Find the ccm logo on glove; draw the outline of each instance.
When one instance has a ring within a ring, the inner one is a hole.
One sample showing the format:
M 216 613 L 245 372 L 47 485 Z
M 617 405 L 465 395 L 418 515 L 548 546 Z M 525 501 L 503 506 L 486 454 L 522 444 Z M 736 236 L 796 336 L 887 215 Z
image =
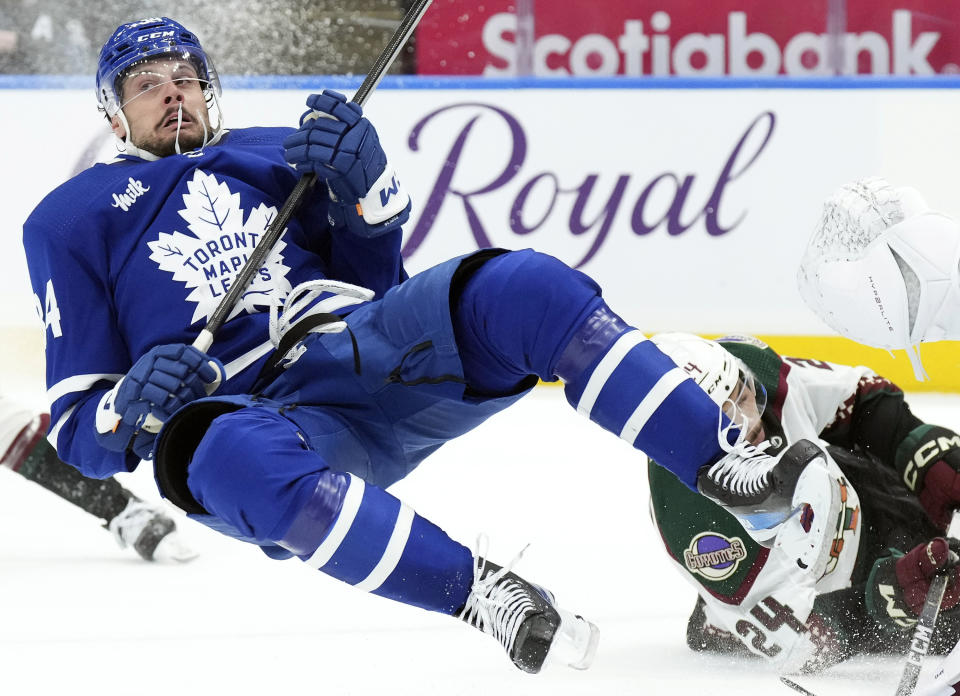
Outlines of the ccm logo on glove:
M 904 470 L 903 479 L 908 488 L 913 491 L 917 491 L 917 481 L 921 470 L 931 463 L 937 461 L 940 456 L 952 450 L 960 448 L 960 435 L 948 431 L 950 434 L 938 434 L 922 444 L 916 449 L 913 455 L 907 462 Z
M 916 428 L 904 439 L 897 452 L 897 468 L 902 471 L 902 479 L 908 488 L 914 492 L 932 522 L 945 532 L 952 516 L 952 511 L 960 505 L 960 435 L 944 427 L 923 425 Z

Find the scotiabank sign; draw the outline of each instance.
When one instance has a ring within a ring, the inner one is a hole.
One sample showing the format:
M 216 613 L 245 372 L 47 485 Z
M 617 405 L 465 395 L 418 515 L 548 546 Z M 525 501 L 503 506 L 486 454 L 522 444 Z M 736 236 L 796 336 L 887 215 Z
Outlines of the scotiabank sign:
M 786 74 L 800 76 L 841 74 L 918 75 L 960 72 L 960 3 L 956 0 L 847 0 L 845 13 L 837 11 L 842 4 L 821 0 L 790 2 L 786 0 L 655 0 L 487 0 L 482 4 L 451 0 L 435 0 L 417 30 L 418 73 L 505 76 L 525 73 L 521 66 L 529 65 L 533 75 L 746 76 Z M 532 42 L 517 38 L 532 35 Z

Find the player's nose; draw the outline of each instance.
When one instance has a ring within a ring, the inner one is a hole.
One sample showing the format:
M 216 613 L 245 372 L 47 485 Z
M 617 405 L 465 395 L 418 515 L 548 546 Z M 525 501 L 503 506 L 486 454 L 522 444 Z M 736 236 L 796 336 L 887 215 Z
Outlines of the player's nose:
M 176 102 L 182 102 L 184 99 L 184 91 L 182 86 L 176 81 L 171 79 L 162 83 L 158 88 L 162 90 L 163 98 L 163 103 L 166 105 Z
M 164 99 L 164 104 L 168 104 L 176 102 L 183 102 L 183 93 L 177 87 L 173 86 L 172 88 L 167 90 L 167 94 L 165 94 Z

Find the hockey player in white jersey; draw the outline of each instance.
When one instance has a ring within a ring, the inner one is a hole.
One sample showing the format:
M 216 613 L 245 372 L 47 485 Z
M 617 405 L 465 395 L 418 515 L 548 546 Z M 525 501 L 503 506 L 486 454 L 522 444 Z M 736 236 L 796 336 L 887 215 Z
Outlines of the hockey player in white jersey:
M 766 438 L 777 451 L 803 438 L 823 446 L 800 476 L 796 494 L 805 501 L 782 529 L 772 549 L 761 548 L 725 510 L 680 485 L 675 477 L 650 461 L 651 511 L 671 560 L 698 591 L 698 601 L 688 624 L 687 637 L 691 649 L 757 656 L 777 664 L 780 671 L 819 670 L 858 653 L 905 653 L 933 575 L 951 566 L 956 558 L 944 535 L 953 510 L 960 502 L 960 488 L 955 484 L 960 466 L 960 435 L 949 429 L 920 421 L 911 413 L 900 388 L 865 367 L 850 367 L 817 360 L 782 357 L 754 337 L 734 336 L 712 341 L 688 334 L 659 334 L 652 338 L 758 441 Z M 960 636 L 960 571 L 953 567 L 932 646 L 933 653 L 946 653 Z
M 596 630 L 583 619 L 557 609 L 550 594 L 456 542 L 385 490 L 437 448 L 515 402 L 537 382 L 563 380 L 568 399 L 579 411 L 673 470 L 689 488 L 707 488 L 733 506 L 763 501 L 777 481 L 777 461 L 745 443 L 716 405 L 646 338 L 607 307 L 594 280 L 541 253 L 488 249 L 453 259 L 408 279 L 400 256 L 401 226 L 408 218 L 411 202 L 361 107 L 330 91 L 309 96 L 300 128 L 224 129 L 217 72 L 194 33 L 163 16 L 122 25 L 100 51 L 97 98 L 124 150 L 114 162 L 87 169 L 45 197 L 23 227 L 33 289 L 45 309 L 47 372 L 54 440 L 62 457 L 88 475 L 107 476 L 153 456 L 161 493 L 192 516 L 227 535 L 259 545 L 271 558 L 299 557 L 309 565 L 366 591 L 460 618 L 497 637 L 517 668 L 536 673 L 551 656 L 581 669 L 589 665 L 596 642 Z M 320 179 L 206 354 L 190 346 L 299 178 L 310 171 Z
M 185 544 L 178 533 L 175 521 L 163 509 L 161 505 L 144 501 L 125 488 L 113 477 L 98 480 L 86 477 L 60 460 L 45 437 L 49 423 L 49 414 L 37 412 L 7 397 L 0 395 L 0 464 L 50 491 L 100 520 L 122 548 L 132 548 L 143 560 L 184 562 L 194 559 L 197 554 Z

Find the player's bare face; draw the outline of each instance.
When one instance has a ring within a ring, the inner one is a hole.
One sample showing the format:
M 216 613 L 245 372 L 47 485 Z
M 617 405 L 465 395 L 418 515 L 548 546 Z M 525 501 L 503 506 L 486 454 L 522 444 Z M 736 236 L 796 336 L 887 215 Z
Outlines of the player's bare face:
M 137 147 L 162 157 L 174 154 L 178 151 L 185 152 L 201 146 L 211 133 L 207 106 L 203 91 L 203 84 L 199 79 L 195 68 L 189 61 L 161 59 L 138 65 L 125 77 L 122 87 L 123 111 L 131 130 L 130 139 Z
M 722 408 L 728 417 L 746 431 L 746 440 L 754 445 L 760 444 L 765 438 L 765 430 L 762 423 L 760 410 L 757 403 L 757 396 L 752 384 L 746 384 L 741 380 Z

